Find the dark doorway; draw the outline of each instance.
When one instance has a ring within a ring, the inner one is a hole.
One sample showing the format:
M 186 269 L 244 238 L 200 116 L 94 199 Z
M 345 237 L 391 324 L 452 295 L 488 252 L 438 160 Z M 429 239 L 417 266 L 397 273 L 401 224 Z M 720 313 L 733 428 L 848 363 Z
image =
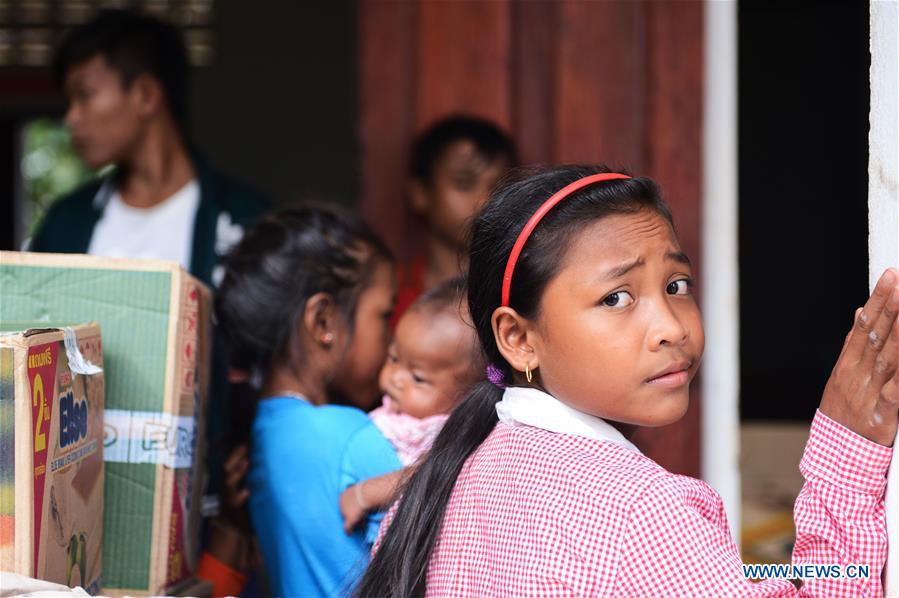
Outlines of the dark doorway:
M 752 2 L 739 2 L 739 170 L 741 366 L 741 417 L 745 420 L 811 420 L 856 308 L 867 298 L 867 185 L 869 86 L 869 18 L 867 2 Z

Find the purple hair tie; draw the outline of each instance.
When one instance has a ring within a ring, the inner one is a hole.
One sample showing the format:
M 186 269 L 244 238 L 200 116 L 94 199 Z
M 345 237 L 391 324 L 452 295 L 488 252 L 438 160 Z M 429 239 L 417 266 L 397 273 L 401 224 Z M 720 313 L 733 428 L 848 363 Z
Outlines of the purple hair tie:
M 499 388 L 506 388 L 505 377 L 503 372 L 498 367 L 493 364 L 489 364 L 486 368 L 486 372 L 487 380 Z

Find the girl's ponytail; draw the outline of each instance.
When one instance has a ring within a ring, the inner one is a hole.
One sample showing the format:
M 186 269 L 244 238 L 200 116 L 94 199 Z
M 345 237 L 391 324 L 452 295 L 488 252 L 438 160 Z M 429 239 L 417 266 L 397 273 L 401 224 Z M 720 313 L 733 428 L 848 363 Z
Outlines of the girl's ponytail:
M 356 596 L 361 598 L 404 597 L 421 596 L 425 594 L 428 565 L 440 533 L 445 512 L 456 480 L 467 459 L 483 442 L 498 422 L 495 405 L 502 398 L 503 390 L 488 381 L 478 384 L 452 413 L 437 438 L 427 457 L 406 485 L 390 526 L 382 537 L 380 545 L 356 590 Z

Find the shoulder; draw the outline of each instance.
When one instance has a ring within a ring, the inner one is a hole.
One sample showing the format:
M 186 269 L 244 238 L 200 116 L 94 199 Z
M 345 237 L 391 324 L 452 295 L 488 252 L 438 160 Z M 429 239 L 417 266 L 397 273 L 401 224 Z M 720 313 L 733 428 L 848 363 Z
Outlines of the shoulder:
M 361 429 L 372 425 L 370 418 L 365 412 L 355 407 L 339 405 L 323 405 L 316 408 L 319 416 L 323 421 L 338 423 L 345 426 L 354 433 Z
M 296 426 L 298 423 L 304 427 L 333 427 L 335 436 L 350 436 L 359 429 L 371 423 L 368 417 L 363 411 L 356 408 L 334 405 L 325 405 L 315 406 L 304 401 L 291 398 L 274 397 L 260 400 L 257 412 L 257 421 L 284 426 Z
M 73 233 L 85 229 L 92 230 L 101 211 L 94 204 L 94 200 L 104 181 L 99 178 L 90 181 L 52 203 L 43 218 L 29 248 L 33 251 L 74 252 L 86 252 L 86 247 L 70 246 L 74 239 L 85 236 Z
M 593 495 L 617 495 L 624 499 L 633 499 L 659 480 L 672 475 L 659 465 L 640 453 L 610 442 L 595 440 L 568 434 L 559 434 L 528 426 L 508 426 L 500 423 L 493 434 L 499 438 L 506 436 L 501 442 L 504 452 L 509 452 L 512 459 L 526 465 L 528 470 L 539 471 L 565 481 L 564 487 L 571 491 Z
M 352 431 L 348 433 L 342 458 L 343 473 L 348 477 L 344 480 L 344 486 L 359 480 L 377 476 L 400 468 L 402 465 L 395 449 L 382 432 L 364 413 L 364 421 L 358 421 L 355 417 L 348 421 L 352 423 Z
M 462 473 L 467 489 L 478 495 L 480 488 L 489 487 L 500 497 L 514 496 L 515 508 L 529 511 L 532 517 L 545 522 L 552 528 L 565 529 L 579 537 L 592 534 L 591 529 L 604 529 L 609 536 L 622 533 L 635 505 L 648 490 L 672 474 L 640 453 L 612 443 L 565 434 L 554 433 L 528 426 L 511 426 L 500 423 L 467 463 Z M 506 504 L 509 499 L 501 497 L 500 502 Z
M 260 216 L 272 207 L 270 200 L 261 192 L 238 180 L 209 167 L 204 165 L 199 167 L 202 193 L 211 193 L 220 211 L 230 213 L 232 221 L 246 226 L 251 224 Z M 209 187 L 204 190 L 204 185 Z
M 717 492 L 706 483 L 698 479 L 666 472 L 666 476 L 661 476 L 646 488 L 635 505 L 635 509 L 642 509 L 659 513 L 667 513 L 677 518 L 699 518 L 708 520 L 718 523 L 723 523 L 726 516 L 724 509 L 723 502 Z
M 665 545 L 699 552 L 712 548 L 730 552 L 733 546 L 723 502 L 718 494 L 703 481 L 691 477 L 669 474 L 658 478 L 643 491 L 632 503 L 627 521 L 626 544 L 637 553 L 643 553 L 651 546 Z
M 99 178 L 90 181 L 77 188 L 73 191 L 63 196 L 54 202 L 48 210 L 46 218 L 57 217 L 70 217 L 74 215 L 90 213 L 98 211 L 94 204 L 94 200 L 105 180 Z

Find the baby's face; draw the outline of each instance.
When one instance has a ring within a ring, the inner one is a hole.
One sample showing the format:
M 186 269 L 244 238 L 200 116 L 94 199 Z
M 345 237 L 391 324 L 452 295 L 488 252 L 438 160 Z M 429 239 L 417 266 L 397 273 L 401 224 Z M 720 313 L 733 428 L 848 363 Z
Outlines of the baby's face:
M 389 346 L 387 359 L 380 373 L 380 387 L 395 403 L 400 412 L 419 418 L 448 413 L 452 410 L 466 386 L 466 374 L 471 368 L 472 345 L 474 332 L 452 310 L 441 310 L 437 315 L 423 309 L 413 308 L 406 312 L 398 322 L 393 342 Z

